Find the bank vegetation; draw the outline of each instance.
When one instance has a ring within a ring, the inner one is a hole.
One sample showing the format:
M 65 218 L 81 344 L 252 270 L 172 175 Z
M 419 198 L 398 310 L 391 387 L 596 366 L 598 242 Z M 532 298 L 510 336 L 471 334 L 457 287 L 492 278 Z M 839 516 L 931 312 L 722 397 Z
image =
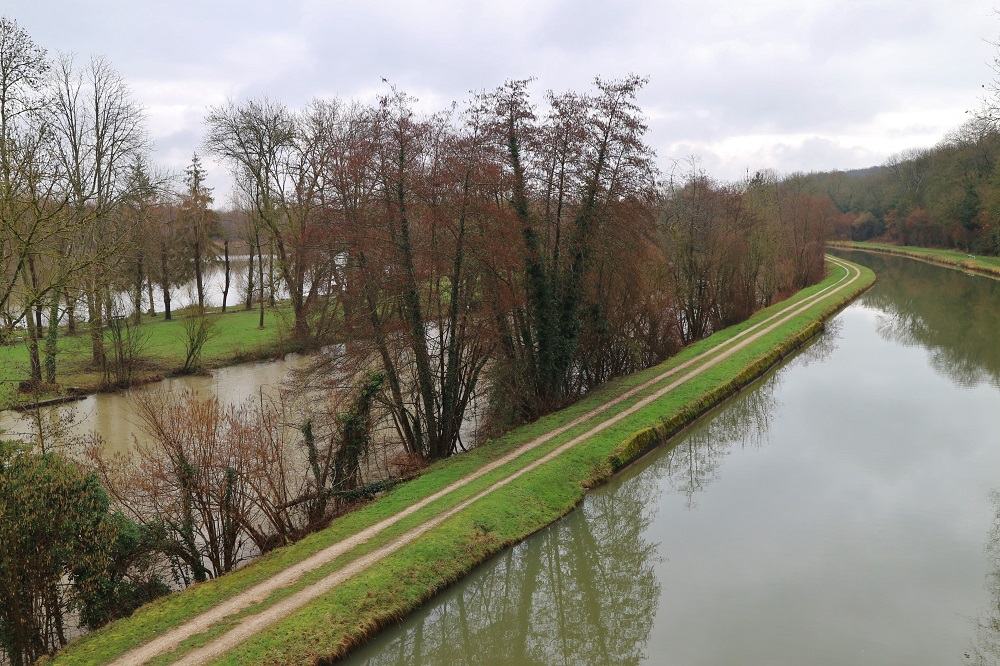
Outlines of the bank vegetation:
M 40 523 L 56 546 L 16 527 L 28 520 L 28 490 L 2 496 L 0 523 L 52 557 L 29 572 L 18 557 L 0 561 L 0 647 L 14 664 L 27 663 L 66 644 L 71 622 L 85 629 L 127 612 L 158 591 L 220 576 L 254 555 L 297 540 L 404 475 L 583 398 L 610 380 L 660 363 L 678 351 L 823 278 L 823 243 L 837 214 L 829 198 L 762 172 L 740 183 L 718 183 L 690 160 L 662 172 L 646 139 L 646 120 L 638 102 L 645 78 L 596 79 L 591 90 L 535 93 L 532 80 L 512 80 L 434 113 L 421 111 L 415 99 L 390 84 L 373 104 L 328 97 L 296 109 L 266 98 L 230 101 L 208 111 L 203 149 L 227 165 L 236 184 L 236 209 L 216 212 L 199 155 L 173 180 L 151 164 L 142 108 L 106 59 L 49 58 L 14 21 L 0 19 L 0 313 L 5 337 L 28 348 L 29 366 L 21 388 L 33 394 L 58 389 L 60 341 L 85 330 L 91 363 L 109 385 L 128 385 L 143 354 L 142 317 L 172 317 L 171 292 L 182 282 L 193 280 L 196 305 L 186 328 L 189 370 L 212 332 L 206 320 L 205 272 L 213 263 L 223 268 L 222 310 L 239 285 L 239 306 L 261 313 L 284 299 L 289 308 L 288 348 L 321 350 L 295 383 L 314 410 L 262 399 L 233 407 L 181 397 L 145 399 L 139 407 L 154 444 L 126 458 L 107 459 L 94 443 L 86 462 L 71 462 L 55 449 L 10 444 L 0 450 L 0 481 L 25 489 L 58 477 L 65 493 L 91 493 Z M 379 478 L 366 471 L 379 431 L 396 450 Z M 61 542 L 77 528 L 72 520 L 89 521 L 95 553 L 84 553 Z M 476 435 L 462 428 L 475 404 L 482 421 Z

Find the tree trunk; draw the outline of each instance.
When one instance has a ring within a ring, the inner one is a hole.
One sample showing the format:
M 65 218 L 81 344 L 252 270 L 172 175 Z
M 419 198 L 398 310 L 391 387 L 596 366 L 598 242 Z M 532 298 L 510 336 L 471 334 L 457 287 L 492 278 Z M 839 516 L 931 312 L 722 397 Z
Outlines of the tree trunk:
M 39 329 L 33 316 L 29 315 L 26 319 L 30 365 L 30 375 L 31 383 L 36 386 L 42 383 L 42 369 L 39 354 Z
M 254 289 L 254 246 L 253 242 L 250 242 L 249 246 L 249 255 L 245 304 L 245 310 L 250 311 L 252 308 L 253 295 Z
M 272 308 L 276 307 L 276 288 L 274 276 L 274 267 L 273 263 L 274 259 L 274 249 L 272 244 L 269 248 L 268 267 L 269 299 L 269 303 Z
M 144 256 L 141 251 L 138 255 L 136 265 L 136 282 L 133 297 L 133 315 L 136 326 L 141 323 L 142 315 L 142 311 L 141 307 L 142 303 L 143 289 L 145 280 L 144 269 Z
M 76 298 L 72 297 L 67 293 L 65 298 L 67 311 L 67 334 L 71 336 L 75 335 L 77 331 L 76 326 L 76 308 L 77 302 Z
M 410 236 L 410 225 L 406 203 L 406 193 L 402 175 L 405 164 L 405 153 L 402 148 L 399 152 L 399 174 L 396 184 L 396 203 L 399 216 L 399 237 L 397 248 L 401 256 L 405 279 L 402 302 L 404 312 L 409 324 L 420 397 L 423 403 L 428 437 L 427 448 L 423 455 L 432 459 L 440 458 L 445 455 L 440 437 L 435 406 L 436 397 L 427 342 L 426 322 L 423 316 L 418 288 L 412 244 Z
M 158 316 L 155 309 L 154 294 L 152 279 L 147 277 L 146 285 L 150 307 L 149 314 L 152 318 Z
M 56 361 L 58 336 L 59 318 L 59 304 L 62 296 L 61 290 L 57 285 L 52 294 L 50 303 L 49 318 L 45 342 L 44 358 L 45 381 L 50 384 L 54 384 L 56 380 L 57 365 Z
M 94 367 L 104 368 L 106 359 L 105 354 L 103 328 L 103 307 L 101 302 L 100 287 L 94 279 L 85 294 L 88 310 L 88 326 L 91 338 L 92 354 L 92 363 Z
M 204 310 L 204 291 L 201 261 L 201 240 L 197 239 L 194 244 L 194 264 L 199 311 Z
M 222 312 L 225 313 L 227 306 L 227 298 L 230 287 L 231 267 L 229 252 L 229 240 L 224 240 L 224 285 L 222 293 L 223 297 L 222 302 Z
M 171 320 L 171 310 L 170 291 L 169 286 L 170 282 L 168 268 L 168 258 L 166 241 L 161 241 L 160 247 L 161 261 L 161 287 L 164 303 L 165 320 Z
M 264 266 L 263 258 L 261 252 L 261 247 L 258 238 L 258 270 L 259 292 L 259 328 L 264 329 L 264 318 L 265 298 L 264 289 L 265 287 L 263 270 Z

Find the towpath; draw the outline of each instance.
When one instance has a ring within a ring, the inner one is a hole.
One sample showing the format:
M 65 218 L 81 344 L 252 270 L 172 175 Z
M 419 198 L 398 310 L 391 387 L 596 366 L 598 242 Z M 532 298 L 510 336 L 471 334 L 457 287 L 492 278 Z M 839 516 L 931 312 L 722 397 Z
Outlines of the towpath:
M 367 569 L 442 523 L 474 502 L 552 459 L 579 443 L 611 426 L 660 398 L 673 389 L 725 360 L 812 306 L 849 288 L 862 275 L 855 266 L 829 256 L 827 260 L 846 269 L 845 274 L 839 281 L 775 313 L 733 337 L 587 412 L 570 422 L 518 447 L 509 453 L 403 510 L 317 553 L 259 584 L 240 593 L 148 642 L 124 654 L 112 663 L 119 666 L 139 665 L 175 649 L 187 638 L 207 631 L 214 625 L 263 601 L 274 592 L 292 585 L 304 575 L 331 562 L 340 556 L 363 544 L 404 518 L 548 442 L 553 438 L 587 421 L 604 415 L 607 411 L 658 384 L 671 379 L 668 383 L 624 410 L 607 416 L 585 432 L 561 445 L 542 457 L 458 504 L 445 510 L 379 548 L 330 573 L 325 577 L 278 602 L 241 618 L 228 630 L 204 645 L 185 654 L 177 663 L 191 665 L 208 663 L 353 576 Z

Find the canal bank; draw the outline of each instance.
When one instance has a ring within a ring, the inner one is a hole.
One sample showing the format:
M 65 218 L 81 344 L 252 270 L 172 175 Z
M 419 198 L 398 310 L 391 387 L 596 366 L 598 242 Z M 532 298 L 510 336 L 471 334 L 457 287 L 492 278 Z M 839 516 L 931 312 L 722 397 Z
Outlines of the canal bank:
M 830 249 L 851 251 L 853 250 L 885 254 L 919 260 L 934 265 L 978 274 L 1000 280 L 1000 257 L 978 256 L 955 250 L 950 250 L 912 246 L 899 246 L 879 243 L 847 241 L 833 241 L 828 244 Z
M 640 453 L 642 447 L 614 450 L 637 432 L 655 423 L 691 418 L 763 372 L 779 358 L 818 330 L 817 325 L 873 283 L 874 275 L 837 264 L 825 282 L 691 347 L 661 366 L 610 383 L 575 406 L 520 429 L 497 442 L 433 466 L 420 477 L 324 531 L 223 578 L 168 597 L 70 646 L 57 660 L 61 663 L 106 663 L 124 655 L 123 663 L 143 663 L 148 657 L 164 664 L 184 654 L 184 663 L 201 663 L 221 657 L 223 663 L 292 663 L 339 656 L 385 624 L 405 614 L 484 559 L 566 514 L 579 502 L 586 489 L 608 478 L 616 468 Z M 173 627 L 183 635 L 159 644 L 159 650 L 175 654 L 125 653 Z M 260 584 L 284 577 L 287 584 L 267 587 Z M 243 605 L 226 605 L 243 594 Z M 216 614 L 189 621 L 214 608 Z
M 492 559 L 348 656 L 344 666 L 578 664 L 716 664 L 841 666 L 845 664 L 1000 664 L 1000 429 L 1000 318 L 998 281 L 903 258 L 865 253 L 841 255 L 875 270 L 879 282 L 829 322 L 822 334 L 775 370 L 595 490 L 569 516 Z

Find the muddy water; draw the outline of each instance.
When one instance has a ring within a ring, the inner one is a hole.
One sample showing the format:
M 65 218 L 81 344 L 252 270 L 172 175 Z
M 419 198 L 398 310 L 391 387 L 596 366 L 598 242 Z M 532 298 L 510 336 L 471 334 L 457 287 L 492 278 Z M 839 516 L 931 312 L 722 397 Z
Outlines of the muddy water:
M 873 290 L 838 316 L 817 342 L 679 439 L 649 455 L 605 487 L 593 492 L 572 515 L 493 559 L 348 659 L 349 664 L 992 664 L 1000 662 L 1000 408 L 1000 283 L 903 259 L 853 253 L 849 258 L 874 267 L 881 280 Z
M 108 451 L 126 451 L 136 437 L 142 440 L 145 436 L 134 409 L 132 398 L 136 391 L 161 391 L 180 392 L 187 391 L 200 398 L 217 397 L 223 404 L 236 404 L 260 393 L 275 395 L 288 379 L 292 370 L 305 366 L 306 356 L 289 355 L 281 360 L 244 364 L 212 371 L 210 375 L 189 376 L 173 378 L 124 393 L 91 395 L 82 400 L 46 410 L 43 417 L 49 425 L 60 419 L 70 422 L 70 432 L 81 436 L 95 431 L 105 442 Z M 7 435 L 32 440 L 35 426 L 26 416 L 3 411 L 0 415 L 0 427 Z
M 201 398 L 215 396 L 225 404 L 238 403 L 261 391 L 271 394 L 288 378 L 290 370 L 305 365 L 305 358 L 290 354 L 283 360 L 244 364 L 214 371 L 209 375 L 192 376 L 173 378 L 136 390 L 181 392 L 188 391 Z M 134 437 L 144 438 L 130 400 L 134 392 L 93 395 L 58 408 L 45 410 L 44 419 L 50 427 L 60 420 L 69 425 L 69 432 L 75 436 L 97 432 L 106 443 L 109 451 L 122 451 L 131 445 Z M 36 426 L 25 416 L 12 412 L 0 412 L 0 432 L 9 437 L 33 439 Z M 223 266 L 217 263 L 210 266 L 203 275 L 206 307 L 222 306 L 222 291 L 225 279 Z M 246 257 L 234 257 L 232 261 L 230 290 L 226 299 L 230 307 L 238 306 L 245 290 Z M 171 288 L 171 306 L 174 311 L 198 303 L 194 279 L 186 284 Z M 132 313 L 131 294 L 120 293 L 115 298 L 123 313 Z M 155 312 L 162 313 L 164 309 L 162 291 L 157 286 L 153 292 Z M 86 318 L 85 304 L 78 303 L 78 316 Z M 148 293 L 143 291 L 144 310 L 149 308 Z
M 286 389 L 295 388 L 294 370 L 306 368 L 310 357 L 298 354 L 289 354 L 280 360 L 247 363 L 215 370 L 206 375 L 176 377 L 125 392 L 91 395 L 82 400 L 42 410 L 43 427 L 52 430 L 61 422 L 67 425 L 65 429 L 70 436 L 84 436 L 95 433 L 101 437 L 108 453 L 128 451 L 136 441 L 145 442 L 147 436 L 137 415 L 133 399 L 137 392 L 188 392 L 200 399 L 215 397 L 224 405 L 237 404 L 261 394 L 273 398 Z M 9 411 L 0 411 L 0 431 L 5 437 L 34 441 L 38 425 L 27 415 Z M 474 399 L 464 418 L 461 430 L 462 441 L 469 445 L 475 442 L 482 403 Z M 394 452 L 401 448 L 389 418 L 384 418 L 375 424 L 376 438 Z M 300 411 L 322 405 L 323 395 L 320 391 L 299 405 Z

